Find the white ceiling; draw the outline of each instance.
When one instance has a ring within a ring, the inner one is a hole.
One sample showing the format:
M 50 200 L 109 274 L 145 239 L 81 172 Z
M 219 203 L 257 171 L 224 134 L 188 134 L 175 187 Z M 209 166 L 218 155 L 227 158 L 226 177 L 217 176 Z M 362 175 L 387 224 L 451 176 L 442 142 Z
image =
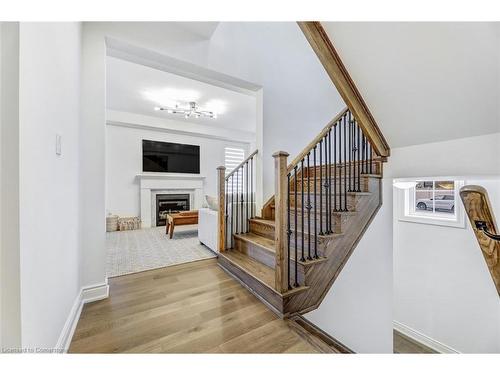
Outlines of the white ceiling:
M 134 113 L 187 122 L 209 126 L 251 132 L 255 132 L 256 116 L 256 101 L 255 97 L 205 83 L 138 64 L 107 56 L 107 108 L 111 110 Z M 153 107 L 169 105 L 169 101 L 189 101 L 194 100 L 202 109 L 216 111 L 218 115 L 217 119 L 201 118 L 197 119 L 193 118 L 187 119 L 180 115 L 169 114 L 164 111 L 155 111 Z
M 415 23 L 325 22 L 322 23 L 388 142 L 392 148 L 488 134 L 500 131 L 499 117 L 500 99 L 499 95 L 500 69 L 500 25 L 496 23 L 465 23 L 461 22 L 441 23 Z
M 220 22 L 171 22 L 176 25 L 182 29 L 189 31 L 203 38 L 210 39 L 218 26 Z

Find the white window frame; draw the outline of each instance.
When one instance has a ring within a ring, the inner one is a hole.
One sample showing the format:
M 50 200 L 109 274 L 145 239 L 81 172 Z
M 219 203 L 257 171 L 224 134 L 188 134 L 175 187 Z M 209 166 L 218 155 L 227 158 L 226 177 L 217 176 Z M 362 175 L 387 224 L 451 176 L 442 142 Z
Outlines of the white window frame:
M 404 189 L 397 189 L 398 215 L 399 221 L 411 222 L 416 223 L 461 228 L 465 228 L 465 216 L 463 206 L 459 194 L 460 188 L 465 185 L 465 181 L 454 177 L 420 177 L 418 178 L 400 180 L 402 179 L 395 180 L 395 182 L 439 181 L 454 181 L 454 188 L 455 210 L 454 215 L 435 213 L 419 213 L 415 211 L 415 187 Z
M 225 174 L 226 176 L 233 171 L 236 166 L 245 160 L 247 154 L 246 150 L 242 147 L 232 146 L 224 146 L 224 166 L 226 167 Z M 241 191 L 244 183 L 243 178 L 240 176 L 238 180 L 238 186 L 234 185 L 235 191 Z M 231 183 L 228 186 L 228 192 L 231 193 Z M 228 157 L 232 160 L 228 163 Z M 228 164 L 231 166 L 231 168 L 228 168 Z M 233 184 L 235 181 L 233 179 Z

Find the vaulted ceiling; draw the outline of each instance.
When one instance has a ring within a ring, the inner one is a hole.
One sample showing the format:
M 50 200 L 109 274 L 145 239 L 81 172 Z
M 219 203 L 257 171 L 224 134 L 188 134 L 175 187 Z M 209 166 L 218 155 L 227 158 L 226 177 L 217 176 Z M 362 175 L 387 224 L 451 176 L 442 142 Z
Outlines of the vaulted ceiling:
M 500 131 L 500 86 L 500 26 L 496 23 L 349 23 L 323 22 L 324 27 L 389 143 L 392 148 L 447 140 L 492 133 Z

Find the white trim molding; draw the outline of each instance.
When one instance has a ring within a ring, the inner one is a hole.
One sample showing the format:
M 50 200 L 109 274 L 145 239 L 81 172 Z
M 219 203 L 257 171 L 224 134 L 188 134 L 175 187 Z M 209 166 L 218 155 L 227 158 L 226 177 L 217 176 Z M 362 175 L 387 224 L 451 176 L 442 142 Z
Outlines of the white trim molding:
M 182 192 L 190 194 L 190 210 L 196 210 L 201 208 L 203 200 L 203 188 L 205 176 L 194 174 L 166 173 L 142 173 L 135 176 L 139 180 L 140 188 L 140 215 L 143 229 L 156 226 L 156 201 L 153 202 L 153 197 L 161 191 L 165 192 L 167 191 L 171 194 L 179 194 Z
M 439 353 L 446 354 L 460 354 L 459 351 L 426 335 L 406 325 L 396 321 L 393 321 L 393 328 L 400 333 L 425 346 L 430 348 L 435 351 Z
M 108 298 L 109 294 L 109 287 L 107 277 L 104 283 L 88 286 L 81 289 L 74 302 L 64 326 L 62 330 L 56 345 L 56 349 L 61 349 L 62 352 L 67 353 L 83 308 L 84 304 Z
M 461 229 L 466 228 L 465 214 L 459 194 L 459 190 L 465 183 L 463 179 L 455 177 L 427 177 L 396 179 L 393 180 L 393 186 L 399 183 L 423 181 L 453 181 L 455 185 L 454 193 L 455 211 L 455 215 L 441 214 L 428 214 L 424 213 L 420 214 L 415 212 L 415 188 L 398 189 L 394 192 L 397 199 L 396 204 L 398 219 L 400 221 L 431 225 L 453 227 Z

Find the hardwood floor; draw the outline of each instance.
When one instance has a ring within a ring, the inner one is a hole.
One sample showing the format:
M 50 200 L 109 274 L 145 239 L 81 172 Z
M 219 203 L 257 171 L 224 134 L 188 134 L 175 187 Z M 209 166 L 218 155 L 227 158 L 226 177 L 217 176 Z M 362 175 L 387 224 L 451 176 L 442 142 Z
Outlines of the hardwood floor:
M 110 279 L 110 298 L 85 305 L 69 349 L 69 353 L 205 353 L 313 353 L 319 351 L 296 332 L 290 322 L 280 320 L 267 307 L 220 268 L 215 259 L 206 260 L 118 277 Z
M 419 343 L 394 330 L 393 333 L 393 348 L 394 353 L 403 354 L 432 354 L 436 352 L 430 348 Z

